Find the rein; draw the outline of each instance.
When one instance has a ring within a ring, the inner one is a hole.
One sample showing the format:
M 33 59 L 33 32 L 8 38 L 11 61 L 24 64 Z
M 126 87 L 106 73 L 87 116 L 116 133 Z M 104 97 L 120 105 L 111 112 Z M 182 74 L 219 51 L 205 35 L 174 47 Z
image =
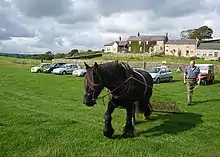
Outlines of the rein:
M 108 91 L 109 93 L 102 96 L 97 99 L 102 99 L 104 105 L 105 107 L 104 98 L 110 94 L 114 91 L 116 91 L 119 87 L 120 89 L 121 85 L 127 82 L 132 79 L 146 86 L 147 87 L 149 87 L 156 90 L 157 91 L 158 91 L 164 95 L 165 96 L 171 95 L 175 96 L 177 94 L 184 94 L 189 92 L 185 92 L 179 93 L 181 92 L 175 92 L 167 94 L 164 94 L 164 92 L 158 89 L 152 87 L 137 79 L 132 76 L 127 79 L 121 84 L 113 90 L 112 91 Z M 194 89 L 193 90 L 189 90 L 192 91 L 199 87 L 199 85 L 196 85 Z

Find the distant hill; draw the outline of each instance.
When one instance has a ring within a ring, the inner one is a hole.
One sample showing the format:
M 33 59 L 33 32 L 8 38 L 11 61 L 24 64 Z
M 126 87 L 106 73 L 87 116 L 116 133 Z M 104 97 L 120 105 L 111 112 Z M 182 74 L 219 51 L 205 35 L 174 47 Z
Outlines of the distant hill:
M 18 54 L 8 53 L 0 53 L 0 56 L 10 57 L 19 58 L 25 58 L 36 59 L 40 59 L 40 54 L 22 54 L 16 53 Z

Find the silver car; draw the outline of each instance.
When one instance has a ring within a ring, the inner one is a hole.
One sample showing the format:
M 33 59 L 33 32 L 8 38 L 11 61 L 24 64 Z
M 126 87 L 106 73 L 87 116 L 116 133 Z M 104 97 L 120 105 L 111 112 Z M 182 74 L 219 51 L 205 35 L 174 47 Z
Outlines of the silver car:
M 66 64 L 64 65 L 63 65 L 59 68 L 54 69 L 52 72 L 52 73 L 57 74 L 62 74 L 63 75 L 68 74 L 72 74 L 73 71 L 81 68 L 80 67 L 78 64 Z
M 171 82 L 173 78 L 171 69 L 170 69 L 165 66 L 160 66 L 162 67 L 156 67 L 152 68 L 149 72 L 153 79 L 154 84 L 155 83 L 166 82 L 168 81 Z

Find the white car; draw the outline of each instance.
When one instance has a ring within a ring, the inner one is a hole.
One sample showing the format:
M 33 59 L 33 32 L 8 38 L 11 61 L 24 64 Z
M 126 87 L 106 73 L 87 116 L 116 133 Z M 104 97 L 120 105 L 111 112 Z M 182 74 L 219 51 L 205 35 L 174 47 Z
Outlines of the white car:
M 85 76 L 86 72 L 87 72 L 86 69 L 81 68 L 81 69 L 74 70 L 72 73 L 73 76 L 79 76 L 77 77 L 84 76 Z
M 65 64 L 63 65 L 59 68 L 54 69 L 52 72 L 52 73 L 57 74 L 62 74 L 63 75 L 68 74 L 72 74 L 73 71 L 82 68 L 77 64 Z
M 171 69 L 170 69 L 165 66 L 160 66 L 162 67 L 155 67 L 150 70 L 149 73 L 152 77 L 153 78 L 153 82 L 154 82 L 158 83 L 167 81 L 171 82 L 173 78 Z

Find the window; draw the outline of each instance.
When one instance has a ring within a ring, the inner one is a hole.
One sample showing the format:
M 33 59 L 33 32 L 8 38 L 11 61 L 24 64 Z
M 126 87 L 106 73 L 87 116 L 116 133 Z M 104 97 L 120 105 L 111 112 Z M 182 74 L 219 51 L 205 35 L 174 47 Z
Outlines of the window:
M 186 56 L 190 55 L 189 54 L 189 50 L 186 50 Z
M 140 52 L 142 52 L 142 47 L 140 47 Z
M 161 73 L 166 73 L 166 71 L 163 67 L 161 70 Z
M 214 52 L 214 57 L 218 57 L 218 52 Z
M 170 69 L 166 69 L 166 72 L 171 72 L 171 70 Z
M 190 51 L 191 54 L 193 54 L 193 51 Z
M 174 48 L 173 50 L 174 54 L 176 51 Z
M 209 52 L 209 57 L 212 57 L 213 56 L 212 52 Z
M 156 47 L 156 50 L 159 51 L 161 49 L 158 47 Z
M 141 41 L 139 41 L 139 45 L 141 45 Z
M 107 51 L 110 51 L 110 47 L 107 47 Z
M 168 50 L 165 51 L 168 52 Z
M 129 47 L 128 51 L 131 51 L 131 47 Z

